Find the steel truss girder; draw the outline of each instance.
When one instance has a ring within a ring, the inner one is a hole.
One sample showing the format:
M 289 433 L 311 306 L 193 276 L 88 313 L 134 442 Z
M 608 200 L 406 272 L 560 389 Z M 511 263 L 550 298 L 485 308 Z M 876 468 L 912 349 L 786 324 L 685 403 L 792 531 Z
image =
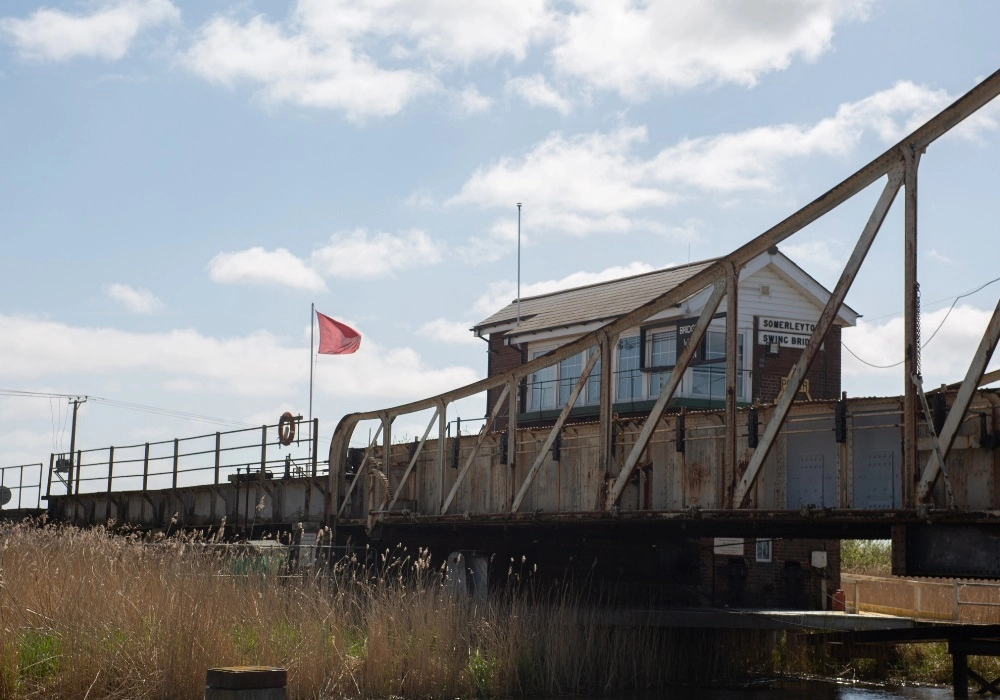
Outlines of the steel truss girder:
M 349 443 L 358 422 L 387 416 L 391 418 L 431 408 L 522 380 L 532 373 L 584 351 L 602 339 L 617 338 L 620 333 L 669 308 L 723 279 L 731 265 L 741 268 L 753 259 L 796 233 L 897 168 L 901 149 L 906 148 L 912 153 L 921 153 L 932 143 L 1000 94 L 1000 71 L 996 71 L 923 125 L 834 187 L 779 223 L 665 293 L 643 304 L 599 329 L 522 365 L 507 375 L 490 377 L 442 394 L 380 411 L 348 414 L 339 422 L 330 445 L 326 520 L 335 525 L 351 491 L 338 507 L 339 481 L 344 473 Z M 745 474 L 733 503 L 740 506 L 750 485 Z M 610 392 L 605 388 L 602 392 L 602 415 L 610 415 Z M 511 424 L 515 425 L 514 398 L 511 394 Z M 439 435 L 439 444 L 443 445 L 444 435 Z M 609 373 L 602 365 L 602 376 Z

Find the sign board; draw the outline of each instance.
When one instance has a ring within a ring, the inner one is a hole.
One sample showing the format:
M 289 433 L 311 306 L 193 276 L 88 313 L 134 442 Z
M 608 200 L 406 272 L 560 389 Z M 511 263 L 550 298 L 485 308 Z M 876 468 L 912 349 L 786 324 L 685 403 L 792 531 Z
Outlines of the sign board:
M 808 346 L 809 339 L 816 326 L 815 322 L 760 316 L 758 320 L 758 336 L 757 341 L 759 345 L 770 346 L 775 344 L 781 347 L 791 347 L 803 349 Z
M 742 557 L 744 553 L 744 538 L 722 537 L 716 537 L 714 540 L 714 552 L 716 555 L 729 556 L 738 556 Z

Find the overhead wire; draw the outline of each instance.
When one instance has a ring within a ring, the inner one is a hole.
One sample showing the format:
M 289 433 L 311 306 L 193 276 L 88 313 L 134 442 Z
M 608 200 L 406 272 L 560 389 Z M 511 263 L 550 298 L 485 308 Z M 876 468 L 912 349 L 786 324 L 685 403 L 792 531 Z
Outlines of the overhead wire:
M 961 294 L 955 297 L 944 317 L 928 338 L 921 344 L 920 349 L 923 350 L 933 339 L 944 325 L 960 299 L 973 295 L 984 289 L 990 285 L 1000 281 L 1000 276 L 984 283 L 974 290 Z M 858 356 L 853 350 L 842 341 L 841 344 L 851 355 L 864 364 L 874 368 L 883 369 L 893 368 L 903 364 L 905 359 L 889 365 L 878 365 L 867 361 Z

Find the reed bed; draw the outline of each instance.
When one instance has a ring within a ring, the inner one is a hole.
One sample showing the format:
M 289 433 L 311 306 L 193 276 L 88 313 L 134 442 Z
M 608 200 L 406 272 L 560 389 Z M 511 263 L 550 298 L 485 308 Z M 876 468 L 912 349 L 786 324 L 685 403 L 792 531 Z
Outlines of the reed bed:
M 287 667 L 290 698 L 442 698 L 609 692 L 658 687 L 684 680 L 734 678 L 751 671 L 768 672 L 775 660 L 773 640 L 767 636 L 692 630 L 668 632 L 638 623 L 615 624 L 613 609 L 593 605 L 564 587 L 543 589 L 511 568 L 511 585 L 479 604 L 453 593 L 427 553 L 379 553 L 374 568 L 351 558 L 309 574 L 290 576 L 283 559 L 234 554 L 233 546 L 218 546 L 213 537 L 177 535 L 152 541 L 108 528 L 87 529 L 32 523 L 0 526 L 0 698 L 119 698 L 160 700 L 203 698 L 205 671 L 211 667 L 252 664 Z

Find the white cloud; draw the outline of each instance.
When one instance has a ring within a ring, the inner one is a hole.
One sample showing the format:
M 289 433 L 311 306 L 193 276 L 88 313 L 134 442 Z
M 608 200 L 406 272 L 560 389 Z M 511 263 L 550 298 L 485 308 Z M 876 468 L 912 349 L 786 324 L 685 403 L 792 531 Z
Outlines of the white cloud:
M 613 266 L 597 272 L 578 271 L 560 279 L 539 281 L 521 286 L 521 298 L 529 297 L 644 273 L 656 269 L 648 263 L 637 261 L 623 266 Z M 508 280 L 491 283 L 487 293 L 479 297 L 474 304 L 473 309 L 476 313 L 484 317 L 494 313 L 508 304 L 516 298 L 517 288 L 516 283 Z
M 805 241 L 798 242 L 786 242 L 781 245 L 781 251 L 801 266 L 806 267 L 812 265 L 839 273 L 843 268 L 848 256 L 846 252 L 834 249 L 842 247 L 835 241 L 819 240 Z
M 258 16 L 244 24 L 217 16 L 199 30 L 196 41 L 184 57 L 185 64 L 195 73 L 210 81 L 229 86 L 245 81 L 261 85 L 263 97 L 268 100 L 343 111 L 352 121 L 371 116 L 386 116 L 398 113 L 409 102 L 421 95 L 438 89 L 436 78 L 428 74 L 407 69 L 389 70 L 381 68 L 367 56 L 356 52 L 348 43 L 321 41 L 307 34 L 289 34 L 280 26 Z
M 521 76 L 508 80 L 505 86 L 505 92 L 518 97 L 531 106 L 549 108 L 554 109 L 564 115 L 568 115 L 572 110 L 572 104 L 549 85 L 544 76 L 540 74 L 536 74 L 529 76 Z
M 57 9 L 41 8 L 24 19 L 10 17 L 0 18 L 0 32 L 12 42 L 22 57 L 31 60 L 58 62 L 77 57 L 85 57 L 115 60 L 123 57 L 138 34 L 145 29 L 166 23 L 180 21 L 180 11 L 168 0 L 118 0 L 114 2 L 97 3 L 94 10 L 87 14 L 71 14 Z
M 437 263 L 442 260 L 442 250 L 440 245 L 421 230 L 413 230 L 396 236 L 381 232 L 370 234 L 366 229 L 359 229 L 349 232 L 335 234 L 327 245 L 311 253 L 310 262 L 313 267 L 328 276 L 351 279 L 375 278 L 389 276 L 400 270 Z
M 131 312 L 139 314 L 151 314 L 163 308 L 163 302 L 147 289 L 135 288 L 125 284 L 114 283 L 107 286 L 106 291 L 108 297 L 121 304 Z
M 366 3 L 349 0 L 298 0 L 288 18 L 280 23 L 259 15 L 245 22 L 216 15 L 202 27 L 183 60 L 192 71 L 210 81 L 230 85 L 245 81 L 259 85 L 266 100 L 341 111 L 353 120 L 394 115 L 419 96 L 442 90 L 440 76 L 452 66 L 507 56 L 522 60 L 531 41 L 551 23 L 543 0 L 496 2 L 462 2 L 447 0 L 417 3 L 394 0 Z M 458 95 L 460 106 L 470 113 L 488 108 L 489 100 L 468 87 Z
M 846 351 L 842 354 L 843 386 L 851 395 L 861 396 L 882 395 L 900 395 L 904 392 L 902 364 L 889 368 L 878 368 L 869 365 L 893 365 L 903 359 L 904 320 L 899 316 L 880 323 L 859 322 L 858 327 L 843 330 L 843 342 L 861 361 Z M 925 389 L 932 389 L 943 383 L 959 382 L 963 379 L 989 320 L 993 312 L 965 305 L 957 305 L 948 316 L 948 309 L 944 308 L 921 315 L 921 325 L 924 343 L 947 316 L 947 321 L 921 352 L 921 366 Z M 988 368 L 995 369 L 998 363 L 995 355 Z
M 482 343 L 481 339 L 476 338 L 470 330 L 472 323 L 455 322 L 443 318 L 439 318 L 422 324 L 418 330 L 418 334 L 443 343 L 452 344 L 477 345 Z
M 593 133 L 568 138 L 559 133 L 552 134 L 520 157 L 506 156 L 474 172 L 447 204 L 472 204 L 484 209 L 509 209 L 516 201 L 525 201 L 523 229 L 533 235 L 553 233 L 576 235 L 623 233 L 642 229 L 671 234 L 671 230 L 647 212 L 696 196 L 780 190 L 787 160 L 812 156 L 842 157 L 853 151 L 867 133 L 891 144 L 953 99 L 947 93 L 904 81 L 859 101 L 840 105 L 834 115 L 810 125 L 780 124 L 713 136 L 686 139 L 647 158 L 638 153 L 648 140 L 645 127 L 622 127 L 610 133 Z M 505 216 L 492 222 L 487 238 L 475 237 L 467 249 L 501 255 L 506 245 L 511 220 Z M 958 137 L 976 139 L 999 124 L 990 111 L 959 127 Z
M 950 265 L 958 264 L 956 260 L 942 253 L 935 249 L 932 249 L 927 252 L 927 257 L 933 260 Z
M 795 57 L 812 61 L 830 48 L 836 25 L 842 22 L 863 17 L 870 0 L 815 0 L 807 3 L 796 0 L 765 0 L 749 3 L 735 3 L 724 0 L 650 0 L 641 4 L 625 0 L 574 0 L 575 10 L 567 15 L 562 33 L 551 54 L 557 70 L 564 75 L 574 77 L 596 88 L 612 90 L 632 99 L 640 99 L 653 90 L 687 89 L 703 83 L 732 83 L 752 87 L 763 73 L 786 69 Z
M 150 390 L 220 392 L 234 395 L 285 399 L 291 383 L 308 382 L 309 365 L 302 361 L 305 345 L 290 343 L 264 330 L 242 336 L 223 338 L 207 336 L 189 328 L 155 333 L 139 333 L 110 328 L 91 328 L 26 317 L 0 314 L 0 382 L 8 385 L 43 378 L 50 384 L 70 378 L 76 386 L 91 385 L 104 378 L 139 372 Z M 367 336 L 356 354 L 320 359 L 316 365 L 316 390 L 340 397 L 369 398 L 395 402 L 433 394 L 475 381 L 480 374 L 463 366 L 431 367 L 411 348 L 388 348 Z
M 462 113 L 469 115 L 488 111 L 493 102 L 492 98 L 481 94 L 475 86 L 471 85 L 462 89 L 456 96 L 457 102 Z
M 580 235 L 598 232 L 622 233 L 634 229 L 637 223 L 628 212 L 652 206 L 661 207 L 677 200 L 674 195 L 648 182 L 647 164 L 632 154 L 633 147 L 646 141 L 647 135 L 644 127 L 626 127 L 609 134 L 589 134 L 568 139 L 557 133 L 537 145 L 521 159 L 505 157 L 486 168 L 480 168 L 469 178 L 458 193 L 448 200 L 447 204 L 474 204 L 484 208 L 510 207 L 518 201 L 524 202 L 522 224 L 526 231 L 554 230 Z
M 277 284 L 307 291 L 326 291 L 326 285 L 321 276 L 302 260 L 286 249 L 282 248 L 270 251 L 258 246 L 241 251 L 218 253 L 208 264 L 207 268 L 213 281 L 221 283 Z

